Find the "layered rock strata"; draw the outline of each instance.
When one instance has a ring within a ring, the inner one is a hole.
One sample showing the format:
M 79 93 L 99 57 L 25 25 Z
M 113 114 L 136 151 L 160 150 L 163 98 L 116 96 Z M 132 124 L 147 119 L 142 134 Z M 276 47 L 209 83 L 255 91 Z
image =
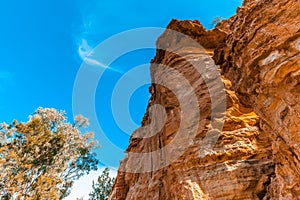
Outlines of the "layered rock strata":
M 273 160 L 275 164 L 275 174 L 268 189 L 269 195 L 272 199 L 300 199 L 300 107 L 300 1 L 296 0 L 271 0 L 267 1 L 247 1 L 245 6 L 238 10 L 237 14 L 231 18 L 230 32 L 224 44 L 215 50 L 215 62 L 221 66 L 222 72 L 233 84 L 234 89 L 240 100 L 246 107 L 252 107 L 260 118 L 260 126 L 263 131 L 268 133 L 268 137 L 272 139 L 272 146 Z
M 122 162 L 110 198 L 114 200 L 145 199 L 286 199 L 300 199 L 300 138 L 299 133 L 300 111 L 300 58 L 300 2 L 296 0 L 285 0 L 251 1 L 244 1 L 243 6 L 237 10 L 236 15 L 218 25 L 214 30 L 206 31 L 198 21 L 172 21 L 157 42 L 157 53 L 151 64 L 151 76 L 153 84 L 150 88 L 151 97 L 141 127 L 133 133 L 127 150 L 128 154 Z M 180 34 L 174 34 L 169 29 L 187 35 L 203 47 L 195 45 Z M 192 91 L 196 99 L 196 109 L 192 99 L 187 95 Z M 215 124 L 224 123 L 220 130 L 215 130 Z M 211 143 L 214 148 L 206 148 L 206 143 Z M 174 152 L 180 152 L 179 156 L 173 157 Z M 215 76 L 216 69 L 222 76 Z M 222 95 L 225 95 L 226 102 L 222 101 Z M 142 156 L 132 156 L 133 152 Z M 163 111 L 157 104 L 165 107 Z M 188 82 L 181 81 L 180 76 Z M 226 109 L 222 110 L 225 102 Z M 195 114 L 198 110 L 200 115 Z M 220 67 L 216 68 L 215 63 Z

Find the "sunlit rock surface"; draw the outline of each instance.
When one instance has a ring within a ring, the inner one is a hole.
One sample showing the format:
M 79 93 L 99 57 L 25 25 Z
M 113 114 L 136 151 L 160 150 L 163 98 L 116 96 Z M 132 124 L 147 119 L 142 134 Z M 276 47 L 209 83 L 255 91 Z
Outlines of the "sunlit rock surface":
M 127 151 L 146 156 L 134 157 L 129 153 L 121 163 L 119 171 L 110 199 L 114 200 L 149 199 L 242 199 L 300 199 L 300 83 L 300 0 L 247 0 L 242 7 L 237 9 L 236 15 L 218 25 L 214 30 L 206 31 L 198 21 L 184 21 L 172 20 L 167 28 L 180 32 L 192 38 L 204 48 L 199 47 L 179 35 L 166 31 L 157 41 L 157 53 L 151 64 L 151 76 L 153 84 L 149 89 L 151 96 L 141 127 L 133 133 Z M 197 107 L 193 105 L 193 99 L 186 94 L 193 90 L 196 99 Z M 221 123 L 224 115 L 224 123 L 221 131 L 214 129 L 215 124 Z M 175 152 L 182 152 L 177 159 L 171 156 Z M 204 148 L 209 142 L 213 143 L 213 148 Z M 221 78 L 216 77 L 216 71 L 220 72 Z M 214 145 L 214 135 L 218 136 Z M 221 109 L 225 102 L 226 110 Z M 224 94 L 226 102 L 221 100 Z M 164 106 L 163 110 L 156 105 Z M 195 114 L 198 110 L 200 115 Z M 195 135 L 191 134 L 195 130 Z

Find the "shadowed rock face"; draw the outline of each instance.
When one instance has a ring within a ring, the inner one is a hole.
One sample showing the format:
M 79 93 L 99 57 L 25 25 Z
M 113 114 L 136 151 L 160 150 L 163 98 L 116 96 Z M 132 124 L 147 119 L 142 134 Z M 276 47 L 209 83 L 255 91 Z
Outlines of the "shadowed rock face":
M 300 199 L 300 137 L 299 133 L 300 127 L 300 98 L 300 54 L 300 2 L 296 0 L 283 0 L 253 1 L 248 0 L 238 9 L 236 15 L 218 25 L 214 30 L 206 31 L 198 21 L 184 21 L 172 20 L 167 28 L 184 34 L 201 44 L 204 48 L 195 45 L 183 37 L 167 30 L 158 38 L 156 55 L 151 64 L 151 76 L 153 84 L 150 88 L 151 97 L 141 127 L 133 133 L 127 151 L 129 152 L 121 163 L 117 178 L 110 197 L 114 200 L 133 199 L 274 199 Z M 196 108 L 188 94 L 191 89 L 196 99 Z M 216 130 L 213 126 L 224 121 L 222 130 Z M 134 157 L 130 153 L 139 153 L 148 156 Z M 221 109 L 224 104 L 222 94 L 226 100 L 226 110 Z M 207 143 L 212 143 L 214 148 L 206 148 Z M 221 79 L 216 76 L 216 70 L 222 74 Z M 182 152 L 176 157 L 172 157 L 175 152 Z M 211 56 L 220 67 L 216 68 Z M 158 108 L 157 104 L 163 106 L 165 111 Z M 201 112 L 199 116 L 193 114 L 197 111 Z M 139 169 L 152 169 L 145 172 Z M 195 135 L 190 133 L 195 130 Z

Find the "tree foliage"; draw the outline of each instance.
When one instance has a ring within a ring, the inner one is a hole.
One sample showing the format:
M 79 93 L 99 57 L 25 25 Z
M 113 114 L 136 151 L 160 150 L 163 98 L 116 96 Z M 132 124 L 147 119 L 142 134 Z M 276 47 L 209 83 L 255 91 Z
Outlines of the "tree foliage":
M 90 132 L 82 135 L 79 129 L 88 125 L 88 120 L 81 116 L 76 116 L 74 124 L 68 123 L 64 112 L 59 112 L 55 109 L 43 108 L 38 108 L 25 124 L 15 121 L 11 125 L 1 124 L 0 137 L 0 195 L 1 199 L 9 199 L 13 197 L 15 199 L 61 199 L 69 194 L 73 181 L 77 179 L 92 170 L 96 170 L 98 162 L 91 150 L 95 147 L 96 142 L 93 139 L 93 133 Z
M 98 178 L 98 179 L 96 183 L 93 181 L 93 186 L 92 184 L 93 191 L 89 194 L 90 198 L 88 199 L 93 200 L 107 200 L 110 193 L 112 189 L 113 183 L 114 185 L 115 178 L 111 178 L 109 175 L 109 168 L 105 168 L 101 175 Z
M 222 17 L 216 16 L 211 23 L 210 27 L 211 25 L 211 28 L 215 28 L 217 25 L 219 23 L 223 20 Z

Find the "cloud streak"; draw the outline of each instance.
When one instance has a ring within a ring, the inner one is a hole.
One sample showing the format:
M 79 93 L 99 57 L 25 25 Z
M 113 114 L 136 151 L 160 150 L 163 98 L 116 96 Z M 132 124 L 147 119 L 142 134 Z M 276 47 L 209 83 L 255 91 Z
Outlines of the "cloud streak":
M 81 42 L 81 43 L 78 48 L 78 53 L 81 59 L 86 63 L 90 65 L 99 67 L 101 68 L 110 70 L 117 73 L 123 74 L 124 73 L 120 70 L 113 68 L 110 67 L 102 63 L 96 59 L 92 57 L 94 52 L 93 53 L 93 48 L 89 45 L 86 39 L 82 39 Z

